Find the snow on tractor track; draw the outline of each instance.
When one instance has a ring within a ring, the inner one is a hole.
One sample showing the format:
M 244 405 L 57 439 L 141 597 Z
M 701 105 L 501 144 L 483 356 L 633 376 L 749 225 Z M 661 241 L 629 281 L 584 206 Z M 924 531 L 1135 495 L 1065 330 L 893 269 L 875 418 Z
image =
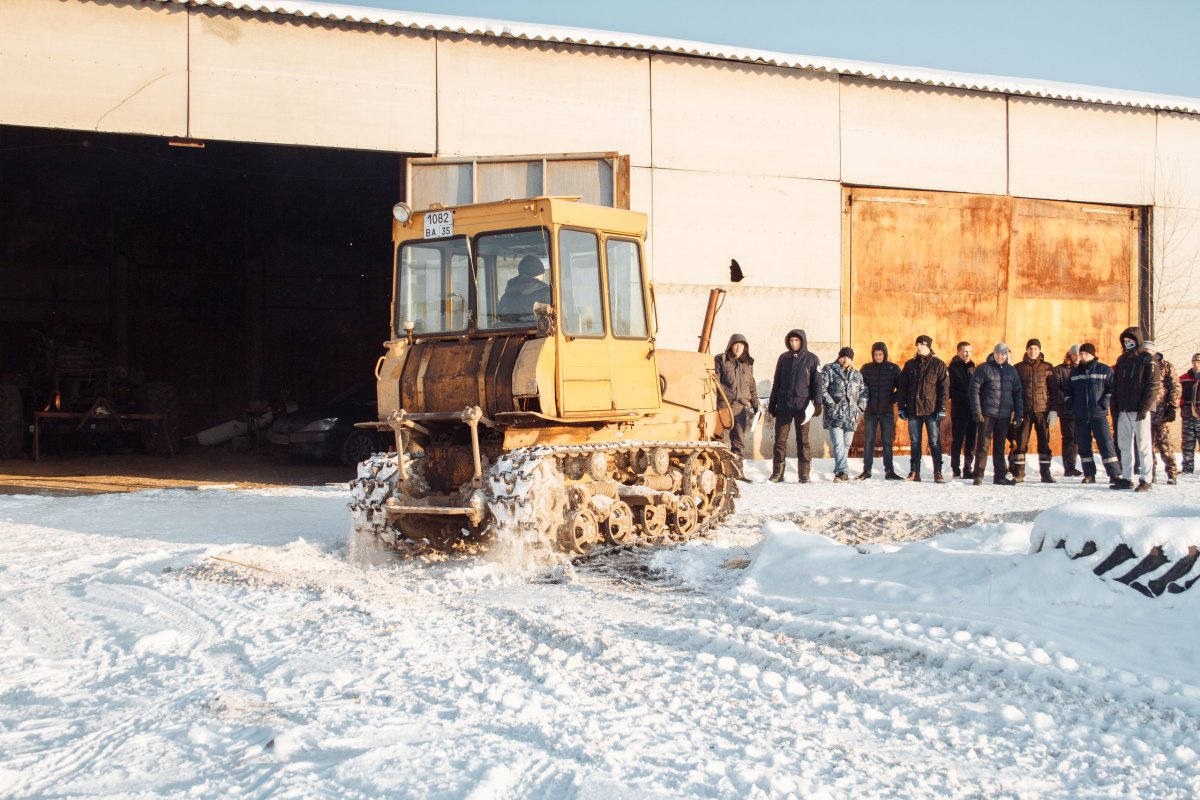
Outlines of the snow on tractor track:
M 379 797 L 1184 797 L 1200 783 L 1200 685 L 1194 629 L 1200 590 L 1148 599 L 1053 551 L 1030 554 L 1036 513 L 1067 502 L 1177 509 L 1200 485 L 1185 475 L 1180 485 L 1137 496 L 1071 484 L 986 487 L 889 484 L 744 485 L 738 512 L 711 536 L 679 546 L 614 551 L 582 559 L 552 574 L 527 572 L 477 556 L 407 557 L 349 542 L 344 489 L 163 491 L 84 497 L 0 496 L 0 796 Z

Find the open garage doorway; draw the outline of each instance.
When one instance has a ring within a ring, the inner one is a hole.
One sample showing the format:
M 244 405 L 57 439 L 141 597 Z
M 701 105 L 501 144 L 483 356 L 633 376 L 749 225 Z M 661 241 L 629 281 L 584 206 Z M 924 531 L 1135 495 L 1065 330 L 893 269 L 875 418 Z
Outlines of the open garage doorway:
M 302 405 L 325 401 L 357 382 L 369 381 L 387 331 L 391 273 L 390 207 L 403 197 L 405 158 L 402 154 L 225 142 L 176 142 L 154 137 L 0 126 L 0 351 L 0 380 L 7 384 L 29 384 L 46 337 L 93 343 L 108 362 L 148 380 L 170 383 L 178 393 L 180 434 L 187 435 L 228 420 L 245 419 L 248 409 L 286 399 Z

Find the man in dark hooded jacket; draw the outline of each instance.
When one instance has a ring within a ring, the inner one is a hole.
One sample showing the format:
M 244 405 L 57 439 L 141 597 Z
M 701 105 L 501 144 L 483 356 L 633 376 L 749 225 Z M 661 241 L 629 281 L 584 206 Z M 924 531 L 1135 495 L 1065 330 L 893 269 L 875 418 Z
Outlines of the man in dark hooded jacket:
M 1112 488 L 1117 489 L 1134 489 L 1132 481 L 1135 458 L 1138 466 L 1139 482 L 1135 491 L 1150 491 L 1153 461 L 1151 419 L 1149 415 L 1157 402 L 1161 386 L 1158 365 L 1153 356 L 1143 348 L 1144 337 L 1139 327 L 1126 328 L 1120 335 L 1122 350 L 1114 369 L 1113 403 L 1117 417 L 1118 449 L 1121 461 L 1122 477 Z
M 945 363 L 933 353 L 931 336 L 921 335 L 916 338 L 916 355 L 905 363 L 898 382 L 900 419 L 908 421 L 911 450 L 911 465 L 907 481 L 920 481 L 920 469 L 922 454 L 922 434 L 927 433 L 934 469 L 935 482 L 944 483 L 942 472 L 942 454 L 940 442 L 940 422 L 944 418 L 948 401 L 948 376 Z
M 976 366 L 975 362 L 971 359 L 972 345 L 964 340 L 958 344 L 956 354 L 951 360 L 947 368 L 949 383 L 949 395 L 952 426 L 951 463 L 953 477 L 973 477 L 972 465 L 975 447 L 976 424 L 975 419 L 971 414 L 969 400 L 969 388 Z
M 994 483 L 1000 485 L 1015 485 L 1014 481 L 1006 477 L 1005 442 L 1010 421 L 1023 415 L 1023 393 L 1020 379 L 1014 367 L 1009 363 L 1010 347 L 1002 342 L 995 345 L 992 353 L 984 363 L 976 368 L 968 392 L 970 410 L 978 425 L 977 430 L 973 485 L 982 485 L 989 443 L 992 448 Z
M 1180 377 L 1180 395 L 1182 455 L 1182 473 L 1193 474 L 1195 466 L 1195 454 L 1200 436 L 1200 351 L 1191 357 L 1191 368 Z
M 743 335 L 735 333 L 730 338 L 724 353 L 715 356 L 715 369 L 724 394 L 718 400 L 723 407 L 727 400 L 733 420 L 733 425 L 729 432 L 730 449 L 736 460 L 739 472 L 738 479 L 745 481 L 742 465 L 745 434 L 752 417 L 758 410 L 760 405 L 753 367 L 754 361 L 749 352 L 748 342 Z
M 897 399 L 897 385 L 900 374 L 900 367 L 888 359 L 888 348 L 884 342 L 877 342 L 872 345 L 872 361 L 863 364 L 860 371 L 868 392 L 868 402 L 864 418 L 864 443 L 863 470 L 856 480 L 870 479 L 873 465 L 876 434 L 877 429 L 882 447 L 885 478 L 889 480 L 902 480 L 893 468 L 893 442 L 895 435 L 895 406 Z
M 771 482 L 781 482 L 784 476 L 788 438 L 793 424 L 796 430 L 799 482 L 809 483 L 811 470 L 811 453 L 806 412 L 809 402 L 813 402 L 813 417 L 821 414 L 820 363 L 815 354 L 808 350 L 806 333 L 800 329 L 792 329 L 785 338 L 786 350 L 777 361 L 767 410 L 775 419 L 775 439 Z

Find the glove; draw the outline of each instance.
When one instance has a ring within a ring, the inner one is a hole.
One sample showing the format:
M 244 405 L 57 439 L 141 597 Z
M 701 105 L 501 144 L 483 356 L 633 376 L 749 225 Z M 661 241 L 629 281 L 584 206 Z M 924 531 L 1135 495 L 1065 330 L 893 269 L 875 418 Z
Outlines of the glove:
M 1019 416 L 1014 416 L 1011 426 L 1019 428 L 1023 423 L 1023 417 Z
M 899 418 L 903 421 L 907 421 L 908 417 L 906 411 L 903 409 L 899 409 Z
M 1146 411 L 1138 411 L 1136 418 L 1138 422 L 1145 420 L 1147 415 Z
M 1176 420 L 1176 410 L 1174 406 L 1168 406 L 1165 412 L 1164 417 L 1165 422 L 1172 422 Z
M 976 416 L 976 423 L 982 424 L 986 422 L 986 416 L 981 413 Z
M 820 416 L 822 412 L 822 405 L 818 403 L 813 403 L 813 418 Z

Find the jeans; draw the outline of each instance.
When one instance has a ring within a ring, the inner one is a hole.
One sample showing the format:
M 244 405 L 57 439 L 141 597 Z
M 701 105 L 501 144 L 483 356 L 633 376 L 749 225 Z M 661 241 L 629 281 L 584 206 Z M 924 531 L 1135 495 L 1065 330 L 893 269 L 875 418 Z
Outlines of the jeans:
M 864 417 L 864 445 L 863 468 L 868 473 L 872 468 L 874 460 L 874 445 L 876 437 L 876 429 L 878 428 L 883 454 L 883 464 L 886 472 L 893 472 L 893 442 L 895 434 L 895 418 L 892 413 L 882 414 L 867 413 Z
M 1005 446 L 1011 419 L 1007 416 L 998 418 L 984 416 L 984 422 L 978 424 L 976 435 L 975 463 L 973 476 L 981 478 L 985 474 L 989 443 L 991 446 L 994 478 L 1003 478 L 1006 471 Z
M 1132 480 L 1135 456 L 1138 462 L 1138 476 L 1140 480 L 1147 483 L 1151 482 L 1153 457 L 1151 434 L 1151 420 L 1148 414 L 1141 420 L 1137 419 L 1137 412 L 1129 412 L 1121 411 L 1118 420 L 1118 437 L 1121 456 L 1121 467 L 1122 477 L 1126 480 Z
M 834 473 L 848 473 L 848 454 L 854 431 L 836 427 L 827 429 L 832 445 L 834 461 Z
M 1107 416 L 1090 419 L 1076 419 L 1075 424 L 1076 443 L 1079 449 L 1079 455 L 1083 471 L 1086 476 L 1093 477 L 1098 473 L 1093 457 L 1092 443 L 1093 437 L 1099 449 L 1106 474 L 1112 479 L 1119 474 L 1119 461 L 1115 451 L 1111 428 Z
M 911 462 L 910 471 L 919 474 L 920 470 L 922 453 L 922 431 L 927 432 L 930 453 L 932 457 L 935 475 L 942 472 L 942 456 L 940 444 L 940 426 L 936 415 L 908 417 L 911 451 Z
M 959 471 L 961 463 L 965 468 L 965 473 L 971 473 L 971 464 L 975 450 L 976 440 L 976 422 L 967 412 L 957 415 L 952 414 L 952 442 L 950 458 L 952 470 Z

